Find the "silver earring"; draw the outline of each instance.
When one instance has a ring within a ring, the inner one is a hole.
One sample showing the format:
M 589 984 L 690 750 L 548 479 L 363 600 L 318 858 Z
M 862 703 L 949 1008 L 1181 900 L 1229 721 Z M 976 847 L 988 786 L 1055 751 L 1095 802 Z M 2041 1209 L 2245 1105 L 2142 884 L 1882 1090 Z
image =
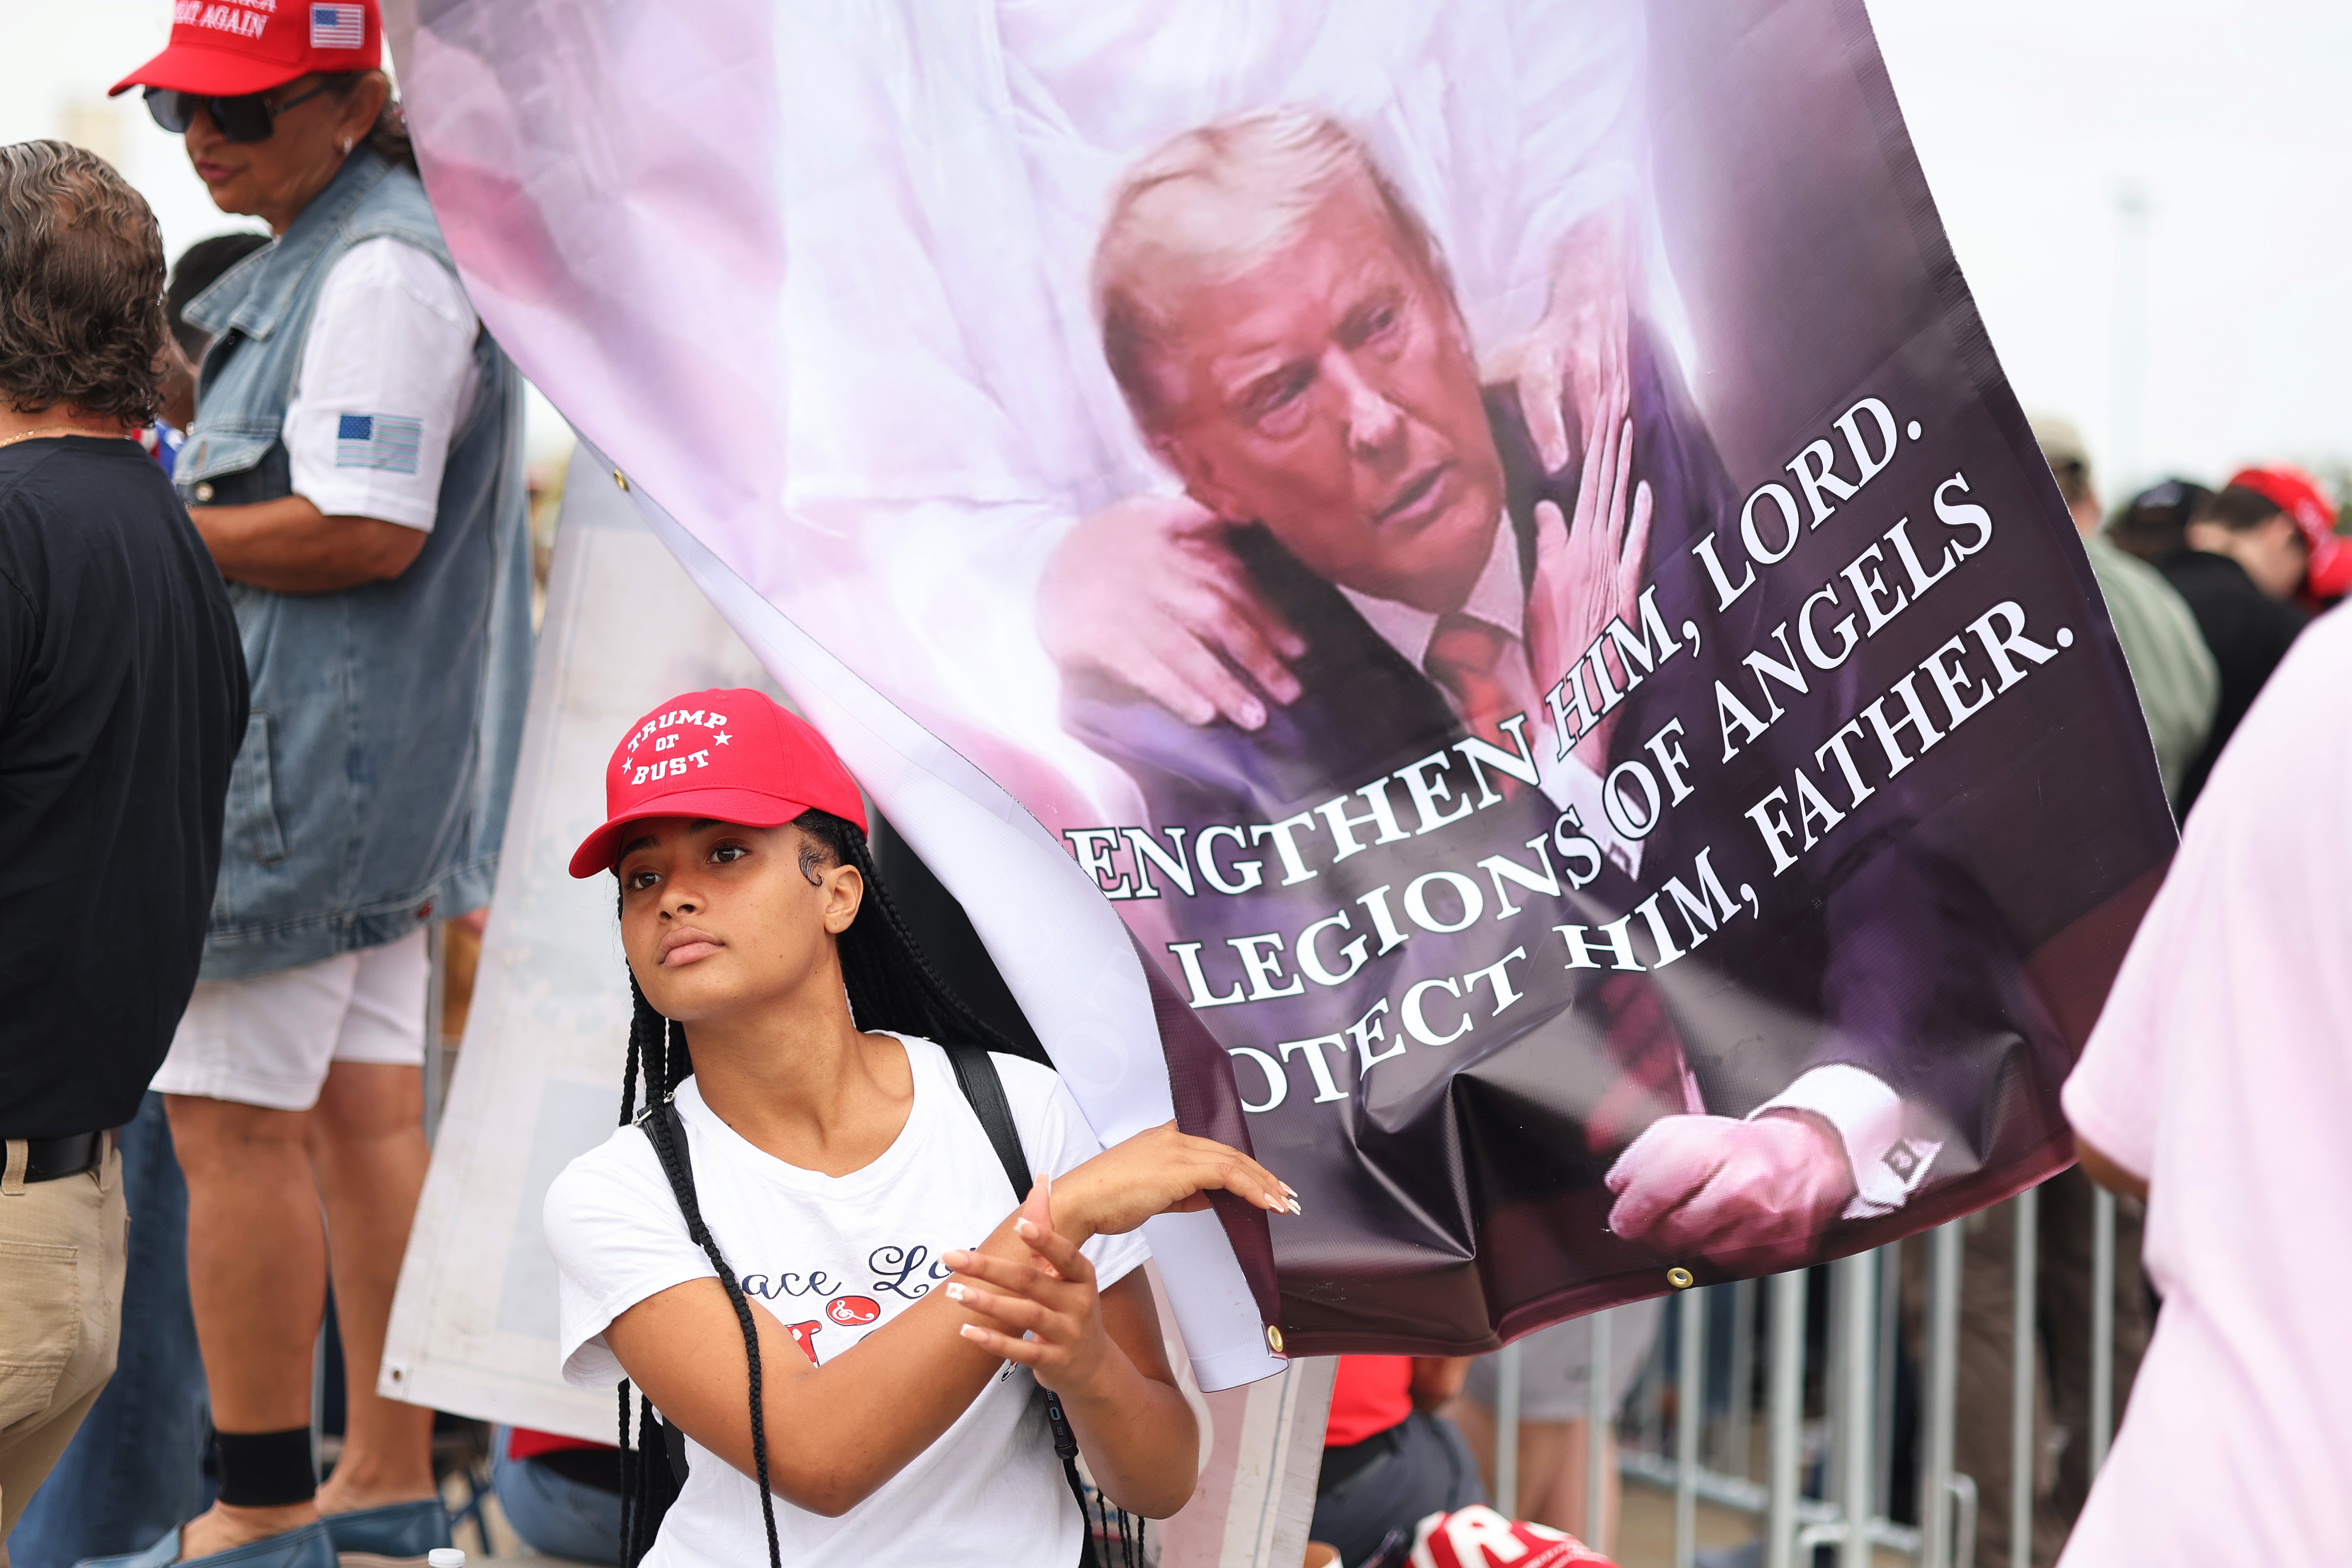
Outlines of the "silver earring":
M 354 144 L 354 139 L 348 137 L 344 137 L 341 143 L 341 152 L 347 155 L 352 150 Z

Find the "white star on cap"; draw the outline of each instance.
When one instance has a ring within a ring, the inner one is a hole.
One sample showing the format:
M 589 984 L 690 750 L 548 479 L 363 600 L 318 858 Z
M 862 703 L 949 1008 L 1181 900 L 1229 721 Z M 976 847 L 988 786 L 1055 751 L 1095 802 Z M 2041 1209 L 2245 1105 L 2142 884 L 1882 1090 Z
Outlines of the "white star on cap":
M 715 737 L 717 743 L 723 745 L 729 743 L 730 740 L 730 735 L 723 731 L 719 731 Z

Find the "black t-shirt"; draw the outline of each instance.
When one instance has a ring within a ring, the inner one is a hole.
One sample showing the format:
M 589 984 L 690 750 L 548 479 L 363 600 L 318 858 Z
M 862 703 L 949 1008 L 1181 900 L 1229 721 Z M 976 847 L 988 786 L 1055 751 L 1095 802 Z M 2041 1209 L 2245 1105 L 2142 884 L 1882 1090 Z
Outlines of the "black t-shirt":
M 2217 666 L 2220 677 L 2219 701 L 2210 738 L 2184 777 L 2179 813 L 2184 819 L 2226 742 L 2306 621 L 2302 610 L 2265 595 L 2233 558 L 2208 552 L 2182 549 L 2158 562 L 2159 570 L 2188 604 Z
M 181 501 L 154 461 L 134 441 L 71 437 L 24 440 L 0 448 L 0 1137 L 49 1138 L 128 1122 L 165 1054 L 196 979 L 219 861 L 228 773 L 247 727 L 248 683 L 235 619 L 221 576 Z

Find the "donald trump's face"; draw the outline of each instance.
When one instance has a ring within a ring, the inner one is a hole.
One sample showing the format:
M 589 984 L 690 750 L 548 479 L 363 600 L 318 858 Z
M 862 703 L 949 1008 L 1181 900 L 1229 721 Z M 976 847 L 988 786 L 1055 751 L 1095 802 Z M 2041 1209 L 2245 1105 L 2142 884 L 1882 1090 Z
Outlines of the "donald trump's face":
M 1349 181 L 1326 195 L 1281 248 L 1236 278 L 1187 279 L 1173 287 L 1154 380 L 1164 393 L 1150 437 L 1197 500 L 1234 521 L 1259 521 L 1308 567 L 1333 584 L 1441 613 L 1460 606 L 1486 562 L 1501 516 L 1503 479 L 1460 316 L 1443 282 L 1406 242 L 1369 182 Z

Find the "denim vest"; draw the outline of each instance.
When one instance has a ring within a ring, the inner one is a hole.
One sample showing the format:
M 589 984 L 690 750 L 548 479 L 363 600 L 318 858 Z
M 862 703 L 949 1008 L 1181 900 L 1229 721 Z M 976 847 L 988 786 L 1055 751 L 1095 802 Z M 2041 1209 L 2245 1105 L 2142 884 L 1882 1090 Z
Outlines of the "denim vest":
M 251 719 L 229 784 L 220 876 L 209 921 L 202 977 L 225 979 L 271 972 L 394 941 L 425 921 L 483 906 L 490 892 L 519 746 L 531 658 L 530 548 L 522 456 L 522 380 L 486 331 L 477 340 L 478 393 L 451 442 L 428 540 L 414 563 L 394 580 L 310 595 L 229 584 L 251 681 Z M 280 435 L 318 298 L 332 266 L 357 243 L 387 236 L 453 265 L 417 177 L 362 149 L 271 246 L 253 254 L 186 308 L 187 319 L 215 335 L 199 370 L 199 411 L 173 477 L 185 500 L 222 505 L 266 502 L 291 493 L 289 452 Z

